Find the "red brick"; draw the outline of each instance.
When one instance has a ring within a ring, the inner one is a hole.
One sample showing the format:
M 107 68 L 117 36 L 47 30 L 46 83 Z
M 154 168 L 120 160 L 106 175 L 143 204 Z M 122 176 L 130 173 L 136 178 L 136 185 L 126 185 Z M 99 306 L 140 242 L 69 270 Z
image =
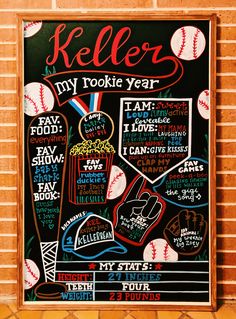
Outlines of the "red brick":
M 217 122 L 221 123 L 224 122 L 236 122 L 236 109 L 220 109 L 216 111 L 216 118 Z M 236 145 L 235 146 L 236 148 Z
M 152 0 L 144 0 L 146 1 L 140 0 L 132 0 L 128 1 L 124 0 L 115 0 L 117 1 L 111 0 L 96 1 L 92 0 L 69 0 L 71 1 L 63 0 L 58 0 L 57 3 L 57 7 L 60 8 L 100 8 L 98 9 L 105 8 L 151 8 L 153 4 Z
M 236 11 L 234 10 L 217 10 L 217 14 L 218 22 L 223 24 L 231 24 L 229 23 L 235 24 L 236 22 Z M 216 11 L 213 11 L 213 13 L 216 13 Z M 225 4 L 225 2 L 222 2 L 221 0 L 221 2 Z M 231 1 L 234 2 L 234 1 L 235 0 Z
M 16 280 L 17 278 L 17 268 L 3 268 L 5 269 L 0 269 L 0 280 Z M 1 246 L 1 237 L 0 239 L 0 248 Z
M 17 175 L 15 174 L 0 174 L 0 183 L 1 187 L 17 187 Z
M 1 221 L 0 226 L 0 233 L 9 234 L 16 234 L 17 232 L 17 222 L 15 221 Z
M 17 155 L 17 143 L 15 142 L 7 142 L 9 143 L 2 142 L 4 143 L 0 143 L 0 154 L 3 155 Z
M 1 284 L 0 287 L 0 296 L 8 296 L 11 300 L 11 297 L 15 297 L 17 292 L 17 284 L 15 283 L 8 283 L 6 284 Z M 6 259 L 5 253 L 4 255 L 4 259 Z
M 236 285 L 232 283 L 233 284 L 226 283 L 228 284 L 218 284 L 217 287 L 218 291 L 218 295 L 220 298 L 225 297 L 223 298 L 227 297 L 231 299 L 235 299 L 236 295 Z M 224 318 L 226 318 L 225 316 Z M 233 318 L 232 316 L 231 318 Z
M 236 44 L 234 43 L 218 43 L 217 46 L 217 56 L 220 57 L 226 56 L 231 57 L 229 56 L 235 57 L 236 55 Z
M 226 171 L 235 170 L 236 166 L 236 158 L 217 158 L 216 165 L 217 172 L 218 171 Z
M 0 110 L 0 122 L 3 123 L 16 123 L 17 121 L 17 117 L 16 110 Z M 1 76 L 0 79 L 1 81 Z
M 217 33 L 218 39 L 223 40 L 235 40 L 236 36 L 236 27 L 234 26 L 230 27 L 230 26 L 228 27 L 218 27 L 217 29 Z
M 16 202 L 17 200 L 17 191 L 15 190 L 1 190 L 0 193 L 0 202 Z
M 16 77 L 4 77 L 6 78 L 0 77 L 0 90 L 16 90 Z
M 236 234 L 236 222 L 231 220 L 232 221 L 224 221 L 220 220 L 222 221 L 217 221 L 217 234 Z
M 13 12 L 2 12 L 0 13 L 1 15 L 1 24 L 16 24 L 16 13 L 12 11 Z
M 10 159 L 4 158 L 0 158 L 0 172 L 1 170 L 4 171 L 15 171 L 17 167 L 17 159 L 13 158 L 8 158 Z
M 191 2 L 188 0 L 158 0 L 158 7 L 181 7 L 185 8 L 194 7 L 206 8 L 210 6 L 213 7 L 234 7 L 235 5 L 234 1 L 232 0 L 223 0 L 225 1 L 219 0 L 214 0 L 211 2 L 208 1 L 210 0 L 191 0 Z
M 232 189 L 221 189 L 216 191 L 216 197 L 217 203 L 236 203 L 236 190 Z M 236 230 L 235 228 L 235 232 L 236 234 Z
M 236 174 L 217 174 L 217 186 L 222 187 L 234 187 L 236 184 Z
M 232 142 L 227 142 L 221 143 L 223 142 L 217 142 L 216 145 L 216 151 L 217 155 L 236 155 L 236 143 Z
M 216 206 L 217 216 L 219 218 L 236 218 L 236 205 L 225 205 L 219 204 Z
M 217 60 L 217 72 L 220 73 L 236 72 L 236 60 L 232 60 L 228 59 L 230 60 Z
M 17 135 L 17 127 L 15 126 L 8 126 L 4 127 L 5 126 L 1 127 L 0 128 L 0 133 L 1 139 L 16 139 Z
M 8 60 L 10 61 L 1 61 L 1 66 L 0 73 L 2 74 L 6 73 L 11 74 L 15 74 L 16 72 L 16 61 L 12 61 Z
M 0 29 L 0 41 L 15 42 L 16 42 L 17 38 L 17 32 L 15 28 L 4 28 Z
M 216 131 L 216 135 L 217 139 L 235 139 L 236 135 L 236 127 L 232 126 L 218 126 Z
M 17 216 L 17 206 L 15 205 L 10 205 L 6 206 L 4 205 L 0 205 L 0 218 L 16 218 Z
M 236 238 L 232 237 L 218 237 L 217 240 L 217 249 L 220 250 L 234 250 L 236 246 Z M 236 273 L 236 268 L 235 271 Z
M 217 89 L 236 89 L 236 77 L 234 76 L 220 76 L 222 77 L 217 77 Z
M 38 9 L 47 8 L 51 8 L 51 0 L 42 0 L 38 1 L 32 0 L 22 0 L 12 1 L 0 0 L 0 8 L 3 9 L 7 9 L 5 8 L 12 9 Z
M 235 265 L 236 263 L 236 253 L 218 253 L 217 256 L 217 264 L 220 265 Z
M 218 105 L 236 105 L 236 93 L 234 92 L 217 92 L 216 96 L 216 100 Z
M 15 265 L 17 261 L 17 253 L 15 252 L 0 252 L 0 265 L 8 264 L 10 265 L 14 264 Z M 0 286 L 1 288 L 1 284 Z
M 15 57 L 16 55 L 16 45 L 14 44 L 10 44 L 6 43 L 4 44 L 0 44 L 0 55 L 1 59 L 3 57 Z M 2 71 L 2 68 L 1 69 Z
M 17 105 L 17 98 L 16 94 L 10 93 L 5 93 L 3 94 L 4 93 L 0 94 L 0 106 L 13 106 L 13 107 Z

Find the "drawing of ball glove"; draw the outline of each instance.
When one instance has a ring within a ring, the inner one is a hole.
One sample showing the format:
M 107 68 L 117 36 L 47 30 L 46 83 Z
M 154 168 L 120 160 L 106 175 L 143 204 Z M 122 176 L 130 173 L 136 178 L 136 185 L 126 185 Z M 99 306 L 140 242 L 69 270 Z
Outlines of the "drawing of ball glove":
M 197 213 L 195 211 L 184 209 L 178 213 L 178 215 L 171 219 L 164 230 L 164 236 L 172 248 L 180 254 L 185 255 L 194 255 L 198 253 L 201 249 L 206 237 L 207 233 L 207 223 L 204 218 L 203 214 Z
M 146 181 L 144 181 L 144 178 L 140 176 L 140 177 L 134 179 L 124 194 L 119 204 L 115 206 L 114 213 L 114 224 L 115 232 L 116 236 L 124 241 L 134 245 L 139 246 L 143 245 L 144 240 L 151 231 L 160 221 L 165 208 L 165 203 L 157 193 L 153 193 L 149 190 L 145 188 Z

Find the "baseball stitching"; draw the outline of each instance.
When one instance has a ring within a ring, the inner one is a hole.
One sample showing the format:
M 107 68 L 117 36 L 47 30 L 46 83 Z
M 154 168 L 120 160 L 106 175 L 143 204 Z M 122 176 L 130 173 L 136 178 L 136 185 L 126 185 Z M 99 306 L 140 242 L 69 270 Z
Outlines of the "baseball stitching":
M 150 243 L 150 244 L 152 252 L 152 258 L 154 261 L 157 254 L 157 251 L 155 246 L 152 240 Z
M 40 23 L 41 22 L 35 22 L 33 21 L 29 23 L 24 26 L 24 31 L 25 31 L 31 27 L 36 25 Z
M 198 36 L 200 31 L 201 30 L 197 29 L 195 35 L 194 33 L 193 42 L 193 56 L 196 60 L 198 57 L 197 46 Z
M 47 107 L 44 102 L 44 89 L 42 84 L 40 84 L 40 88 L 39 92 L 40 96 L 40 100 L 42 107 L 43 111 L 47 111 L 48 108 Z
M 182 54 L 184 50 L 186 41 L 186 31 L 184 27 L 181 28 L 182 36 L 182 41 L 179 52 L 177 56 L 180 57 Z
M 119 174 L 114 177 L 110 184 L 110 186 L 108 190 L 108 194 L 107 197 L 109 198 L 111 196 L 112 192 L 112 188 L 117 181 L 118 183 L 119 178 L 123 175 L 125 174 L 122 172 L 119 173 Z
M 203 100 L 199 100 L 198 102 L 200 106 L 201 106 L 207 110 L 209 110 L 209 107 L 207 103 Z
M 35 280 L 38 280 L 38 278 L 32 271 L 27 261 L 25 259 L 25 265 L 27 268 L 28 272 L 32 275 Z
M 209 91 L 208 90 L 204 90 L 205 95 L 208 96 L 209 96 Z
M 167 261 L 169 257 L 168 254 L 168 250 L 169 246 L 167 242 L 164 247 L 164 252 L 163 253 L 165 262 L 166 261 Z
M 35 113 L 37 114 L 39 111 L 39 110 L 36 104 L 33 100 L 33 99 L 29 97 L 31 96 L 26 95 L 24 95 L 24 98 L 29 101 L 29 102 L 33 104 Z
M 26 286 L 27 284 L 29 287 L 29 288 L 33 286 L 32 283 L 25 279 L 24 281 Z

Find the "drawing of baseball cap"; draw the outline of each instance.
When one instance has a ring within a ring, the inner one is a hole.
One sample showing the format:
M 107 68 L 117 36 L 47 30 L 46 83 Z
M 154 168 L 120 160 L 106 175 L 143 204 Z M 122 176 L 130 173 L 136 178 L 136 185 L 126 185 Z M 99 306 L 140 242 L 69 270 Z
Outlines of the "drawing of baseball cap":
M 80 258 L 89 260 L 94 259 L 106 253 L 126 254 L 127 250 L 122 244 L 115 240 L 114 235 L 114 231 L 112 222 L 96 214 L 89 212 L 84 216 L 76 220 L 70 224 L 63 235 L 62 240 L 62 247 L 63 251 L 68 253 L 72 253 Z

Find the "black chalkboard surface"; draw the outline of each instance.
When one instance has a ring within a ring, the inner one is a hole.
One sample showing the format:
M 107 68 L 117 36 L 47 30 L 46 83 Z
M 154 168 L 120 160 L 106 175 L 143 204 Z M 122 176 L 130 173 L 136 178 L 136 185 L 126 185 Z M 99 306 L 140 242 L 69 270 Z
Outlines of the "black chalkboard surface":
M 64 308 L 138 308 L 143 307 L 161 309 L 214 309 L 216 297 L 215 278 L 215 72 L 215 16 L 184 16 L 131 15 L 125 14 L 121 16 L 35 16 L 29 15 L 19 16 L 20 106 L 19 120 L 21 181 L 19 187 L 20 214 L 19 219 L 19 306 L 33 309 L 53 307 Z

